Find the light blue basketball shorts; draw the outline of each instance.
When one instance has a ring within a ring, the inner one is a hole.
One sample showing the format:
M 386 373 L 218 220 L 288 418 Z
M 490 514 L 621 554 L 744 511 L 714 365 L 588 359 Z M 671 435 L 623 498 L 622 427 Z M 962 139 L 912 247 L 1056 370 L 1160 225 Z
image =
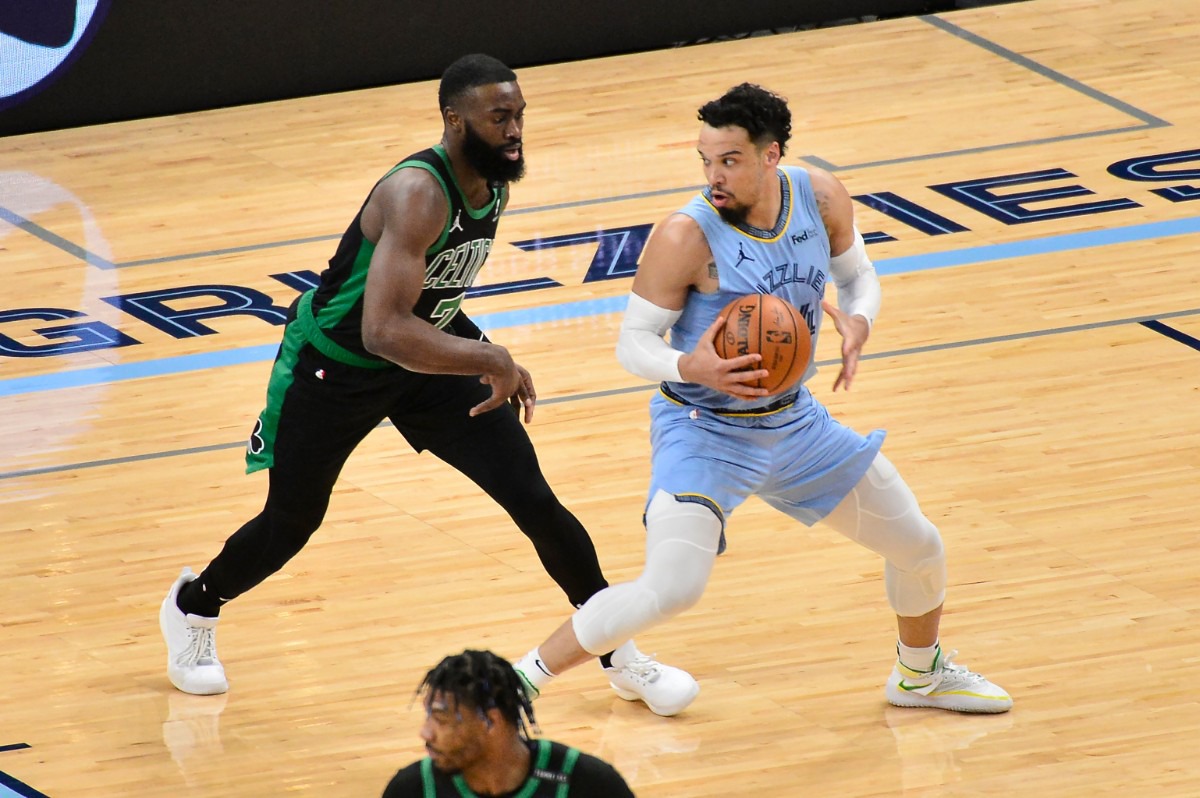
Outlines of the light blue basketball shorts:
M 652 457 L 652 471 L 647 503 L 660 489 L 670 494 L 695 498 L 720 510 L 723 522 L 749 495 L 757 495 L 767 503 L 810 527 L 832 511 L 860 480 L 880 450 L 886 433 L 877 429 L 865 437 L 835 420 L 804 386 L 793 405 L 770 414 L 757 416 L 723 416 L 714 411 L 675 402 L 659 392 L 650 401 Z

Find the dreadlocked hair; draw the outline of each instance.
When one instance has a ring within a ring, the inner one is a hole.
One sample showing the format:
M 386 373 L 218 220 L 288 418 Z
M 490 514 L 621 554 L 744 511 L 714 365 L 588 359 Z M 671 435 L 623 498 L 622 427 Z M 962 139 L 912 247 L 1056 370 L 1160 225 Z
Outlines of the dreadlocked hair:
M 714 128 L 737 126 L 745 129 L 756 146 L 763 148 L 775 140 L 779 143 L 781 157 L 785 152 L 791 133 L 791 113 L 784 98 L 760 86 L 749 83 L 743 83 L 732 88 L 721 97 L 706 104 L 699 109 L 698 116 L 701 121 Z
M 436 692 L 453 697 L 460 707 L 464 706 L 484 714 L 492 708 L 499 710 L 503 718 L 512 723 L 523 738 L 528 739 L 530 729 L 538 730 L 531 701 L 519 676 L 508 661 L 489 651 L 466 650 L 460 654 L 448 656 L 427 673 L 416 691 L 416 696 L 427 698 Z
M 480 86 L 515 81 L 517 76 L 510 68 L 496 58 L 485 54 L 472 54 L 461 57 L 454 62 L 443 72 L 439 86 L 438 96 L 439 108 L 444 109 L 467 90 Z

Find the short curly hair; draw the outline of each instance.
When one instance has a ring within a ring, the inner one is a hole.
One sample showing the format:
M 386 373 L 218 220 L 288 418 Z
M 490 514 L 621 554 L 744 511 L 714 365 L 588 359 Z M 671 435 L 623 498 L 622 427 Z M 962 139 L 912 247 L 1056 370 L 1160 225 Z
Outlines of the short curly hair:
M 715 128 L 737 126 L 746 130 L 751 140 L 760 148 L 768 146 L 772 140 L 780 144 L 780 155 L 784 154 L 791 135 L 791 115 L 786 99 L 760 86 L 749 83 L 742 83 L 730 89 L 721 97 L 705 104 L 698 110 L 698 118 L 708 125 Z
M 490 651 L 468 649 L 457 655 L 448 656 L 427 673 L 415 692 L 429 701 L 435 692 L 451 697 L 460 706 L 484 715 L 491 709 L 498 709 L 503 717 L 517 728 L 518 734 L 528 740 L 530 728 L 537 729 L 532 705 L 521 680 L 511 663 Z

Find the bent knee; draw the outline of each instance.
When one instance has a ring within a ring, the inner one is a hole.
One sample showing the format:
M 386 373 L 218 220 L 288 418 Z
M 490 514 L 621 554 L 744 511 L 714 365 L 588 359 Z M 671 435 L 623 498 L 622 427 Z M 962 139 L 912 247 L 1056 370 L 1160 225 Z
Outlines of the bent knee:
M 689 609 L 699 601 L 703 594 L 707 579 L 690 578 L 674 579 L 670 584 L 651 586 L 641 584 L 652 597 L 660 617 L 665 618 L 673 617 Z
M 906 525 L 907 529 L 903 534 L 904 545 L 895 550 L 889 561 L 896 567 L 902 570 L 912 572 L 926 571 L 945 564 L 945 550 L 943 540 L 937 527 L 923 516 L 918 516 L 914 523 Z

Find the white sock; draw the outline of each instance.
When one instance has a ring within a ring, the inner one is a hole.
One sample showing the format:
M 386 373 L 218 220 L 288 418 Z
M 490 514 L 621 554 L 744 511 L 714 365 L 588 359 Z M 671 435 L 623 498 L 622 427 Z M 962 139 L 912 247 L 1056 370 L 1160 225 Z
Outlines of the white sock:
M 901 664 L 913 671 L 922 672 L 928 672 L 933 670 L 935 662 L 939 657 L 940 651 L 940 641 L 929 647 L 910 647 L 898 641 L 897 646 L 897 653 Z
M 541 658 L 539 649 L 535 648 L 523 657 L 515 666 L 539 692 L 557 675 L 550 671 Z
M 613 651 L 611 657 L 611 663 L 614 668 L 619 669 L 623 668 L 632 660 L 642 655 L 632 640 L 629 640 Z

